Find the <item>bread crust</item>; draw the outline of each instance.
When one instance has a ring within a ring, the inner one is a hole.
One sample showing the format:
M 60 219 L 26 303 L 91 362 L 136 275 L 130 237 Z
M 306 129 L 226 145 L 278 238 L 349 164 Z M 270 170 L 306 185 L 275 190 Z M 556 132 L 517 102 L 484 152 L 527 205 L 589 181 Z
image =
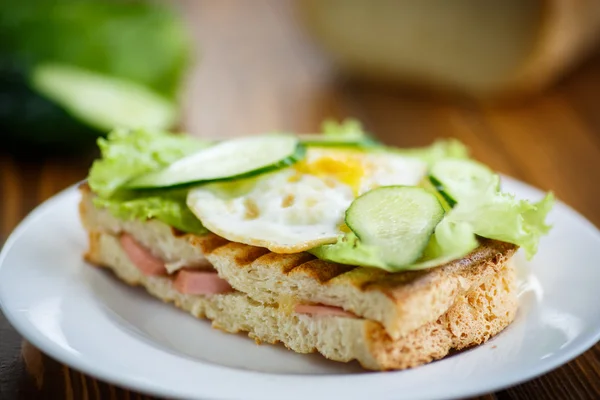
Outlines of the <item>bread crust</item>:
M 372 370 L 397 370 L 415 367 L 444 357 L 453 349 L 461 349 L 483 343 L 509 325 L 514 318 L 517 308 L 514 267 L 508 264 L 471 291 L 460 295 L 444 314 L 434 321 L 426 324 L 397 339 L 391 338 L 381 324 L 368 319 L 331 316 L 309 316 L 286 312 L 274 306 L 257 302 L 242 292 L 235 292 L 207 297 L 182 294 L 173 289 L 171 277 L 145 276 L 130 262 L 122 248 L 117 236 L 103 232 L 89 231 L 89 248 L 84 258 L 91 263 L 110 269 L 123 281 L 130 285 L 142 286 L 152 295 L 164 301 L 169 302 L 199 318 L 211 319 L 213 327 L 230 333 L 245 332 L 259 343 L 282 343 L 290 349 L 299 353 L 309 353 L 317 351 L 329 359 L 342 362 L 357 360 L 364 368 Z
M 381 323 L 392 338 L 399 338 L 427 323 L 435 321 L 450 308 L 457 298 L 486 281 L 502 269 L 515 252 L 515 246 L 495 241 L 484 241 L 482 246 L 466 257 L 441 267 L 428 270 L 391 273 L 377 269 L 342 265 L 315 259 L 311 259 L 298 255 L 286 255 L 263 251 L 256 247 L 230 242 L 205 254 L 207 258 L 223 278 L 227 280 L 234 288 L 247 294 L 256 301 L 267 304 L 279 303 L 282 296 L 299 303 L 318 303 L 337 306 L 361 316 Z
M 436 321 L 463 295 L 489 279 L 500 271 L 515 253 L 517 247 L 511 244 L 490 240 L 483 240 L 481 246 L 465 257 L 440 267 L 427 270 L 391 273 L 378 269 L 343 265 L 317 259 L 308 253 L 288 254 L 277 254 L 262 248 L 228 241 L 213 234 L 199 236 L 174 232 L 172 228 L 157 220 L 143 221 L 122 221 L 93 206 L 93 194 L 87 185 L 81 185 L 80 215 L 86 229 L 114 235 L 126 231 L 161 258 L 167 260 L 175 254 L 181 263 L 196 263 L 202 268 L 213 268 L 236 289 L 245 293 L 255 301 L 266 304 L 276 304 L 282 301 L 301 303 L 316 303 L 337 306 L 357 315 L 380 323 L 393 339 L 401 338 L 422 325 Z

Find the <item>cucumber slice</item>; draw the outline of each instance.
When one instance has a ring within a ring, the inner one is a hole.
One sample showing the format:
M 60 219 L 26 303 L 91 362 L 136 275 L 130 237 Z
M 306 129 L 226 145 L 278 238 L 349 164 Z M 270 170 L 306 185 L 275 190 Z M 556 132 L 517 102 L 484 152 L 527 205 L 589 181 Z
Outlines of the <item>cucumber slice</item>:
M 447 197 L 443 195 L 440 191 L 441 190 L 439 185 L 434 185 L 430 178 L 431 177 L 424 177 L 418 185 L 426 190 L 430 193 L 434 195 L 441 204 L 445 211 L 447 212 L 451 210 L 455 203 L 450 203 L 447 198 Z
M 34 153 L 38 155 L 50 154 L 59 155 L 72 155 L 80 153 L 88 153 L 95 148 L 97 139 L 103 133 L 88 126 L 71 115 L 60 105 L 41 95 L 31 86 L 29 72 L 26 65 L 16 62 L 9 58 L 4 59 L 0 56 L 0 130 L 2 134 L 2 143 L 0 147 L 9 153 L 18 154 L 26 148 L 28 153 Z
M 176 105 L 144 87 L 129 81 L 97 74 L 80 68 L 59 64 L 43 64 L 38 66 L 32 71 L 31 84 L 39 93 L 60 105 L 75 118 L 101 131 L 107 131 L 117 128 L 136 128 L 167 129 L 174 125 L 177 116 Z
M 305 149 L 294 136 L 281 134 L 264 135 L 245 137 L 224 141 L 185 157 L 179 160 L 163 169 L 146 174 L 133 179 L 125 184 L 124 188 L 135 189 L 144 189 L 178 187 L 210 182 L 222 181 L 253 176 L 291 165 L 304 157 Z
M 487 167 L 475 161 L 466 159 L 447 159 L 436 162 L 431 168 L 429 179 L 452 208 L 457 203 L 462 196 L 486 190 L 491 185 L 496 183 L 497 175 Z
M 398 267 L 408 265 L 419 259 L 427 245 L 435 228 L 444 216 L 444 209 L 435 196 L 422 188 L 402 186 L 387 186 L 372 190 L 361 196 L 354 201 L 346 213 L 346 223 L 364 245 L 377 247 L 383 261 L 392 266 Z

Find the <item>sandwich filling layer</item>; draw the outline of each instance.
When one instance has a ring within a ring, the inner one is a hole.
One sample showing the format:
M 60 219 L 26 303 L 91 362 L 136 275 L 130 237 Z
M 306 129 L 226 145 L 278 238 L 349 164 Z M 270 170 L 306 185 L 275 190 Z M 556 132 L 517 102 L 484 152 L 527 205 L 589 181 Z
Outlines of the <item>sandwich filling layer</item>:
M 446 312 L 436 320 L 425 324 L 398 339 L 391 338 L 379 323 L 361 318 L 350 318 L 343 315 L 312 313 L 306 315 L 300 312 L 290 313 L 274 305 L 263 304 L 255 301 L 243 293 L 236 291 L 210 295 L 185 294 L 175 287 L 176 277 L 145 274 L 134 264 L 125 250 L 119 237 L 108 233 L 89 231 L 90 247 L 85 257 L 91 263 L 111 269 L 120 279 L 129 284 L 142 286 L 152 295 L 166 302 L 171 302 L 198 318 L 209 318 L 214 327 L 230 333 L 246 332 L 258 342 L 275 343 L 280 342 L 290 349 L 300 353 L 319 352 L 329 359 L 344 362 L 356 360 L 365 368 L 375 370 L 385 370 L 410 368 L 444 357 L 453 349 L 462 349 L 483 343 L 506 327 L 514 318 L 517 308 L 514 268 L 507 264 L 496 274 L 472 290 L 460 295 Z
M 270 133 L 206 142 L 187 136 L 147 130 L 116 130 L 98 141 L 102 156 L 94 162 L 86 183 L 81 186 L 80 217 L 91 238 L 87 260 L 110 268 L 125 282 L 142 285 L 153 295 L 172 302 L 196 316 L 212 319 L 214 326 L 230 332 L 245 331 L 259 341 L 280 342 L 298 352 L 319 351 L 328 358 L 340 361 L 359 360 L 367 369 L 404 369 L 444 357 L 451 350 L 480 344 L 512 322 L 517 306 L 514 285 L 514 268 L 508 263 L 519 247 L 529 259 L 537 252 L 539 240 L 552 228 L 545 222 L 555 200 L 551 192 L 538 202 L 518 198 L 502 189 L 501 176 L 485 165 L 469 157 L 466 147 L 454 140 L 442 140 L 421 148 L 398 149 L 376 141 L 356 120 L 324 122 L 321 134 Z
M 152 254 L 150 250 L 145 248 L 128 233 L 121 233 L 118 238 L 122 251 L 132 265 L 136 267 L 141 274 L 147 277 L 163 277 L 172 281 L 172 288 L 180 293 L 188 295 L 198 295 L 208 297 L 228 293 L 235 291 L 227 281 L 219 276 L 216 270 L 201 270 L 190 268 L 183 268 L 170 275 L 165 267 L 164 261 Z M 357 317 L 353 314 L 345 311 L 342 308 L 322 305 L 300 304 L 292 304 L 291 312 L 312 315 L 329 315 L 349 317 Z
M 85 227 L 89 230 L 105 232 L 117 237 L 125 233 L 154 257 L 162 260 L 168 273 L 176 280 L 182 267 L 187 271 L 215 271 L 235 289 L 245 293 L 254 300 L 266 304 L 273 304 L 285 310 L 307 310 L 307 305 L 317 312 L 341 312 L 379 322 L 391 337 L 398 338 L 425 324 L 436 320 L 449 309 L 457 297 L 473 289 L 499 271 L 515 251 L 515 246 L 493 241 L 482 247 L 471 256 L 436 269 L 391 274 L 383 270 L 361 267 L 354 267 L 320 260 L 308 253 L 282 254 L 273 253 L 263 248 L 230 242 L 213 234 L 200 235 L 182 234 L 158 220 L 139 221 L 135 220 L 122 220 L 114 217 L 106 210 L 95 207 L 92 202 L 94 194 L 83 184 L 81 191 L 83 196 L 80 205 L 81 218 Z M 179 286 L 189 288 L 188 283 L 184 282 Z

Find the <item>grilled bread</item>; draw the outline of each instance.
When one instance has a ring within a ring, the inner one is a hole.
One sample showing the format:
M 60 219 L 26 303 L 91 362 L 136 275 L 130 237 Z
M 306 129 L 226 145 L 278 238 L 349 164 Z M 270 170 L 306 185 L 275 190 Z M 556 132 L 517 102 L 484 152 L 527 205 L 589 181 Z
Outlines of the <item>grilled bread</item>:
M 435 321 L 451 307 L 458 297 L 475 288 L 498 273 L 514 253 L 515 246 L 487 240 L 482 246 L 469 256 L 440 268 L 428 270 L 403 272 L 394 274 L 372 268 L 347 266 L 307 257 L 306 253 L 285 255 L 268 252 L 261 248 L 230 242 L 205 254 L 220 275 L 236 289 L 245 293 L 253 299 L 266 304 L 274 304 L 289 302 L 316 303 L 337 306 L 361 316 L 381 323 L 391 337 L 397 339 L 425 324 Z
M 212 234 L 200 236 L 179 233 L 164 223 L 154 220 L 145 222 L 119 220 L 105 210 L 95 208 L 92 203 L 93 193 L 84 184 L 81 188 L 83 196 L 80 206 L 81 219 L 88 230 L 117 235 L 121 232 L 127 232 L 158 257 L 166 261 L 167 269 L 179 266 L 192 266 L 209 269 L 213 268 L 236 289 L 247 294 L 251 299 L 259 303 L 291 306 L 291 303 L 316 303 L 340 307 L 359 316 L 380 323 L 390 337 L 397 339 L 428 323 L 438 320 L 459 298 L 499 273 L 516 250 L 516 246 L 498 241 L 485 240 L 480 247 L 467 257 L 434 269 L 393 274 L 379 269 L 348 266 L 320 260 L 307 253 L 287 254 L 276 254 L 262 248 L 231 242 Z
M 483 343 L 509 325 L 515 317 L 517 306 L 514 269 L 509 262 L 494 266 L 498 273 L 488 275 L 469 290 L 458 293 L 454 296 L 453 301 L 441 316 L 410 331 L 398 338 L 392 338 L 380 323 L 369 319 L 334 316 L 308 316 L 287 311 L 274 304 L 261 303 L 238 291 L 208 297 L 183 294 L 174 289 L 172 277 L 146 276 L 131 262 L 121 246 L 117 235 L 91 229 L 89 233 L 89 249 L 85 257 L 91 263 L 108 268 L 127 284 L 143 286 L 152 295 L 166 302 L 171 302 L 198 318 L 209 318 L 214 327 L 230 333 L 246 332 L 259 343 L 282 343 L 290 349 L 299 353 L 319 352 L 330 360 L 346 362 L 357 359 L 364 368 L 374 370 L 395 370 L 415 367 L 446 356 L 453 349 L 459 350 Z M 423 298 L 419 308 L 428 308 L 436 305 L 435 298 Z M 243 259 L 242 251 L 247 250 L 248 259 L 255 258 L 252 249 L 236 249 L 238 259 Z M 145 223 L 150 230 L 156 225 Z

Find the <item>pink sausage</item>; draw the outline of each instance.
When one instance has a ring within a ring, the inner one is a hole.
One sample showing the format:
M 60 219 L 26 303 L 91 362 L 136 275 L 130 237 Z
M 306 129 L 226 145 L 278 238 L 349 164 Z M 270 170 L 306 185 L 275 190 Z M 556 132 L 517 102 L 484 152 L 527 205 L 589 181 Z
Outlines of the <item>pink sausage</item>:
M 148 276 L 165 275 L 167 272 L 163 261 L 152 254 L 135 240 L 131 235 L 125 233 L 120 236 L 120 242 L 122 247 L 130 260 L 143 274 Z
M 231 291 L 232 289 L 228 282 L 218 276 L 217 272 L 209 271 L 200 271 L 185 269 L 180 271 L 174 281 L 173 286 L 176 290 L 184 294 L 201 295 L 211 295 L 225 293 Z

